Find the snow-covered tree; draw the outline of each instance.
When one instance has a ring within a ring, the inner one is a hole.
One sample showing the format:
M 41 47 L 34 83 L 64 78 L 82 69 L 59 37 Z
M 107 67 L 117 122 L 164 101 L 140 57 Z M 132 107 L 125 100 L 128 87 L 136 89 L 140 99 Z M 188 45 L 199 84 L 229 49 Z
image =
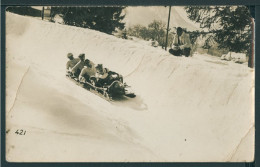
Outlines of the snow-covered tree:
M 140 25 L 136 25 L 132 27 L 128 28 L 128 34 L 131 36 L 133 36 L 147 40 L 154 40 L 158 42 L 160 46 L 165 46 L 166 27 L 166 24 L 161 21 L 155 20 L 154 19 L 147 27 Z M 171 39 L 173 38 L 172 35 L 173 34 L 169 34 L 170 37 L 171 35 Z
M 189 6 L 185 8 L 189 18 L 193 21 L 200 23 L 200 27 L 203 28 L 208 29 L 211 35 L 207 36 L 212 39 L 218 43 L 218 48 L 223 49 L 228 49 L 229 51 L 236 52 L 246 53 L 249 57 L 251 56 L 252 34 L 252 18 L 250 14 L 249 9 L 245 6 Z M 207 42 L 208 47 L 210 47 Z
M 126 16 L 122 14 L 122 9 L 123 11 L 124 7 L 52 7 L 52 17 L 56 14 L 62 14 L 63 19 L 65 24 L 70 25 L 87 28 L 93 29 L 110 34 L 117 29 L 124 29 L 125 23 L 121 22 L 124 18 Z
M 153 22 L 148 25 L 148 30 L 150 34 L 150 38 L 153 40 L 154 40 L 158 41 L 161 46 L 164 45 L 166 33 L 166 24 L 161 21 L 155 20 Z

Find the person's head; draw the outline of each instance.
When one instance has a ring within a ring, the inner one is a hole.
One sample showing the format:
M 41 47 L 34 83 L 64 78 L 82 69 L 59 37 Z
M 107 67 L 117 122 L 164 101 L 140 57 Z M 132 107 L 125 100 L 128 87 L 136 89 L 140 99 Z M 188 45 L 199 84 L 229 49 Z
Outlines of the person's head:
M 102 64 L 98 64 L 96 67 L 97 71 L 102 72 L 103 72 L 103 65 Z
M 85 59 L 85 54 L 83 53 L 78 56 L 80 60 L 84 61 Z
M 72 53 L 68 53 L 67 55 L 68 59 L 73 60 L 74 58 Z
M 183 31 L 184 30 L 180 27 L 177 27 L 177 35 L 180 36 L 182 35 Z
M 89 68 L 92 68 L 92 66 L 89 59 L 87 59 L 84 61 L 85 65 Z

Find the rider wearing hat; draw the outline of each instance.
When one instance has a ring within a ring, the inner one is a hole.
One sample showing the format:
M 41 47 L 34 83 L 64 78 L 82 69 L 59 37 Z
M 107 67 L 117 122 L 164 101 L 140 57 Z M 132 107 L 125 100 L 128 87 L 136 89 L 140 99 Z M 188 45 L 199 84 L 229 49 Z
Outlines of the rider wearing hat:
M 89 81 L 90 77 L 92 77 L 93 76 L 94 78 L 96 73 L 95 64 L 88 59 L 87 59 L 83 62 L 85 62 L 84 68 L 82 69 L 80 74 L 79 76 L 79 80 L 81 81 L 85 81 L 83 80 L 88 81 Z
M 74 67 L 80 60 L 79 58 L 74 58 L 72 53 L 68 53 L 67 56 L 67 57 L 69 60 L 66 65 L 66 70 L 68 71 Z
M 74 75 L 74 76 L 78 76 L 83 68 L 84 68 L 85 64 L 84 59 L 85 61 L 85 54 L 83 53 L 78 56 L 78 57 L 80 61 L 71 69 L 73 70 L 71 70 Z

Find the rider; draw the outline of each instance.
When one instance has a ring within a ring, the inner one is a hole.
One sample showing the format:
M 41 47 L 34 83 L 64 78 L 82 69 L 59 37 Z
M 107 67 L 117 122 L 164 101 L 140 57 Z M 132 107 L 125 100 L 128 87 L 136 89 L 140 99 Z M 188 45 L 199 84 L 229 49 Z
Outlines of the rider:
M 71 69 L 71 71 L 73 74 L 73 75 L 77 77 L 77 75 L 78 77 L 80 73 L 83 68 L 84 68 L 85 62 L 84 63 L 85 58 L 85 54 L 83 53 L 81 54 L 77 57 L 81 60 Z
M 114 80 L 118 80 L 122 82 L 123 82 L 123 78 L 121 74 L 120 76 L 118 73 L 111 71 L 107 68 L 103 68 L 103 65 L 102 64 L 98 64 L 96 67 L 97 74 L 96 78 L 97 76 L 97 81 L 96 85 L 99 86 L 104 86 L 104 84 L 112 84 L 110 83 Z M 116 76 L 116 79 L 113 78 L 113 76 Z
M 86 82 L 84 81 L 90 82 L 90 77 L 93 77 L 91 76 L 95 77 L 96 71 L 94 63 L 92 62 L 88 59 L 87 59 L 84 61 L 85 65 L 83 69 L 82 69 L 80 74 L 79 75 L 79 80 L 82 82 Z
M 80 60 L 79 58 L 74 58 L 72 53 L 68 53 L 67 56 L 67 57 L 69 60 L 66 65 L 66 68 L 68 74 L 70 71 Z

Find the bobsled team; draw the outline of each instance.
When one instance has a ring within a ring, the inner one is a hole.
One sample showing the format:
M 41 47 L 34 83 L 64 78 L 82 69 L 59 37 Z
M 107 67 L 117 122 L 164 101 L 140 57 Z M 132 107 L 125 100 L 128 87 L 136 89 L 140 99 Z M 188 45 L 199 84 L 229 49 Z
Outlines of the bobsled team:
M 67 56 L 69 60 L 66 65 L 67 75 L 68 75 L 80 82 L 91 82 L 91 80 L 94 80 L 95 82 L 95 86 L 101 87 L 107 84 L 107 85 L 112 83 L 110 83 L 112 80 L 112 74 L 114 79 L 115 76 L 119 81 L 123 82 L 123 76 L 115 72 L 111 71 L 107 68 L 103 68 L 103 66 L 102 64 L 98 64 L 97 66 L 91 61 L 90 60 L 85 58 L 85 54 L 83 53 L 78 56 L 78 58 L 74 58 L 73 54 L 72 53 L 68 53 Z
M 88 59 L 85 58 L 85 54 L 83 53 L 78 56 L 78 58 L 74 58 L 73 54 L 68 52 L 67 56 L 69 60 L 66 65 L 67 74 L 65 75 L 67 76 L 82 84 L 88 85 L 90 88 L 95 89 L 99 94 L 100 92 L 103 96 L 107 96 L 112 97 L 125 95 L 125 96 L 133 98 L 135 95 L 132 91 L 130 87 L 125 83 L 123 83 L 123 76 L 113 71 L 111 71 L 107 68 L 104 68 L 102 64 L 95 65 L 93 62 Z

